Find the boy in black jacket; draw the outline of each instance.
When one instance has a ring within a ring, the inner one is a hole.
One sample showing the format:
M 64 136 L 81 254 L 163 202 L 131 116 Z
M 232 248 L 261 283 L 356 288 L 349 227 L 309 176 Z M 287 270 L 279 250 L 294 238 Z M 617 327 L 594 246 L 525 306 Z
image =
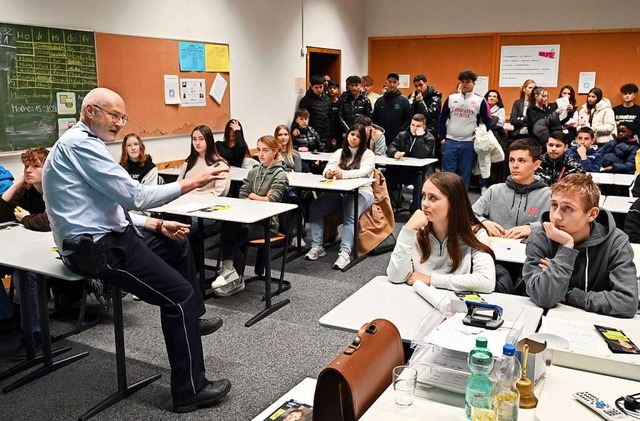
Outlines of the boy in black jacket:
M 398 134 L 388 147 L 386 156 L 399 160 L 405 157 L 424 158 L 434 157 L 435 139 L 431 133 L 427 132 L 426 119 L 424 115 L 420 114 L 415 114 L 412 118 L 408 129 Z M 419 208 L 421 203 L 422 185 L 424 181 L 424 172 L 422 168 L 409 167 L 403 166 L 388 166 L 385 173 L 385 177 L 387 181 L 387 186 L 390 196 L 401 184 L 413 185 L 413 199 L 410 208 L 411 214 Z

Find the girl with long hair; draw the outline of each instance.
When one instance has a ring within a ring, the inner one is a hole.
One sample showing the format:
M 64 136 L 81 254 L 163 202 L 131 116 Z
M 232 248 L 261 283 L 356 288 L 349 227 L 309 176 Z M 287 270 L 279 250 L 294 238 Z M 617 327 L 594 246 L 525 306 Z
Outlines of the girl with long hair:
M 577 127 L 579 120 L 579 111 L 578 111 L 576 95 L 574 88 L 570 85 L 563 85 L 558 92 L 558 98 L 566 97 L 573 109 L 569 113 L 570 117 L 562 126 L 562 131 L 566 133 L 572 141 L 576 139 L 577 133 Z M 557 103 L 550 104 L 550 110 L 555 111 L 558 107 Z
M 287 171 L 302 172 L 302 161 L 299 152 L 293 148 L 291 132 L 287 125 L 278 125 L 274 131 L 274 136 L 278 141 L 283 158 Z
M 596 138 L 596 142 L 601 145 L 610 141 L 612 137 L 617 136 L 616 127 L 615 114 L 611 106 L 609 99 L 603 97 L 603 93 L 601 89 L 594 87 L 588 93 L 586 103 L 580 108 L 578 127 L 589 127 L 594 131 Z
M 414 213 L 402 229 L 399 235 L 387 269 L 387 274 L 391 282 L 412 284 L 416 282 L 422 282 L 435 287 L 457 290 L 475 291 L 488 293 L 494 291 L 496 279 L 494 255 L 488 244 L 488 234 L 474 214 L 463 181 L 457 174 L 445 172 L 431 174 L 423 186 L 422 208 Z
M 244 137 L 242 126 L 238 120 L 232 119 L 226 123 L 224 131 L 223 140 L 216 142 L 216 147 L 220 154 L 230 166 L 241 167 L 243 159 L 245 158 L 248 152 L 248 147 Z
M 239 195 L 240 199 L 270 202 L 281 202 L 288 187 L 288 180 L 279 144 L 275 137 L 267 135 L 260 138 L 257 143 L 257 151 L 260 164 L 255 166 L 251 169 L 243 182 Z M 264 234 L 264 226 L 262 222 L 251 224 L 245 224 L 230 222 L 224 222 L 221 228 L 222 268 L 219 275 L 211 285 L 215 295 L 221 297 L 226 297 L 243 291 L 245 286 L 244 281 L 236 269 L 242 269 L 234 267 L 234 262 L 242 261 L 236 257 L 239 247 L 251 240 L 263 238 Z M 270 222 L 270 231 L 272 235 L 278 233 L 278 217 L 274 216 Z
M 216 196 L 226 196 L 230 188 L 229 166 L 224 158 L 218 153 L 211 129 L 205 125 L 200 125 L 193 129 L 191 136 L 191 146 L 190 153 L 181 167 L 178 180 L 189 178 L 197 175 L 210 166 L 224 168 L 226 171 L 218 176 L 208 184 L 202 187 L 196 189 L 190 194 L 212 194 Z
M 145 146 L 141 138 L 136 133 L 129 133 L 123 138 L 121 155 L 119 163 L 122 167 L 126 169 L 133 179 L 138 181 L 142 184 L 147 185 L 158 185 L 158 171 L 156 165 L 154 164 L 150 155 L 145 153 Z
M 333 269 L 344 269 L 350 262 L 351 249 L 358 246 L 354 244 L 354 202 L 352 194 L 332 193 L 323 193 L 310 205 L 310 222 L 312 247 L 305 257 L 309 260 L 315 260 L 326 255 L 323 245 L 324 217 L 341 210 L 343 214 L 343 228 L 339 254 L 334 264 Z M 323 176 L 328 179 L 372 178 L 375 166 L 375 155 L 368 147 L 366 131 L 363 125 L 357 124 L 350 127 L 342 149 L 333 153 L 323 172 Z M 358 216 L 365 212 L 373 203 L 373 191 L 371 183 L 359 188 L 358 209 Z
M 509 134 L 510 141 L 516 140 L 516 139 L 528 137 L 527 120 L 527 110 L 529 106 L 529 98 L 532 91 L 536 86 L 536 82 L 531 79 L 526 79 L 522 85 L 519 97 L 513 104 L 511 110 L 509 123 L 513 126 L 513 130 Z

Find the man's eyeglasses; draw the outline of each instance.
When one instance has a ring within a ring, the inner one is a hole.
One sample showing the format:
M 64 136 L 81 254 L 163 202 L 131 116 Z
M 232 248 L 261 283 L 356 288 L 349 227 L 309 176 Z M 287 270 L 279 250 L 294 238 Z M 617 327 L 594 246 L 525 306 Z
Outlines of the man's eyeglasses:
M 123 125 L 127 124 L 129 120 L 127 116 L 121 116 L 112 112 L 109 111 L 97 105 L 93 104 L 90 104 L 108 114 L 111 118 L 113 123 L 117 123 L 121 121 L 122 121 Z

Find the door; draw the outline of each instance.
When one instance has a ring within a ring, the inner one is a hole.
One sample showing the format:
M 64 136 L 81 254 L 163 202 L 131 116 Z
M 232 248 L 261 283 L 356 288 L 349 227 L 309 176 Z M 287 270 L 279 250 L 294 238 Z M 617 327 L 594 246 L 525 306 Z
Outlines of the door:
M 311 75 L 323 75 L 327 74 L 331 76 L 331 79 L 337 80 L 340 84 L 342 83 L 341 66 L 341 50 L 312 47 L 307 47 L 307 59 L 306 74 L 307 88 L 309 85 L 309 80 Z

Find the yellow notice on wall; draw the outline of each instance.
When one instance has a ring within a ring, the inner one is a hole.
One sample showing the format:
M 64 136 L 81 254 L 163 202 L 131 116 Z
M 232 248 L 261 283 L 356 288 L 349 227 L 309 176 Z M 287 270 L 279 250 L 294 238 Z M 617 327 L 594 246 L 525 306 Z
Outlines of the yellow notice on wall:
M 229 55 L 229 50 L 228 45 L 212 44 L 205 44 L 205 66 L 207 72 L 230 72 Z

